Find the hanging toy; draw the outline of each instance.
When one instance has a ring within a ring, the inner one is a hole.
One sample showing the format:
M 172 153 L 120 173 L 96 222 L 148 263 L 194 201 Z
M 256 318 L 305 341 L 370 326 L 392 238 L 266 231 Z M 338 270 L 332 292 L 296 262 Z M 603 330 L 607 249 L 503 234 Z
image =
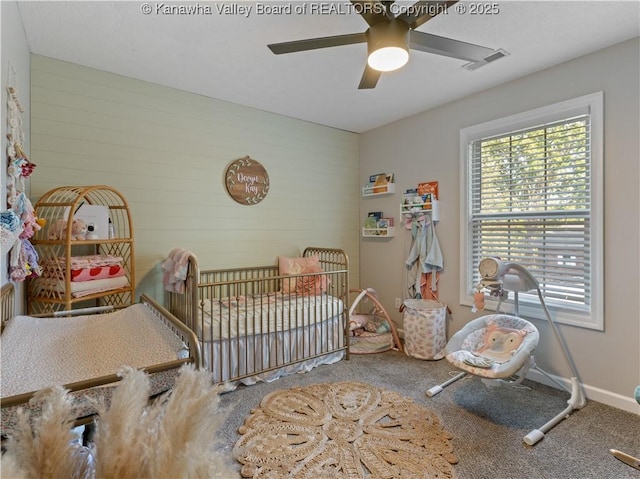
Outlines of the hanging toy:
M 476 312 L 484 310 L 485 306 L 485 297 L 484 292 L 480 289 L 478 289 L 474 294 L 474 303 L 471 311 L 475 313 Z
M 20 143 L 16 142 L 14 144 L 14 149 L 16 156 L 16 158 L 20 160 L 20 164 L 21 170 L 20 175 L 24 178 L 29 177 L 33 172 L 36 166 L 34 163 L 30 162 Z

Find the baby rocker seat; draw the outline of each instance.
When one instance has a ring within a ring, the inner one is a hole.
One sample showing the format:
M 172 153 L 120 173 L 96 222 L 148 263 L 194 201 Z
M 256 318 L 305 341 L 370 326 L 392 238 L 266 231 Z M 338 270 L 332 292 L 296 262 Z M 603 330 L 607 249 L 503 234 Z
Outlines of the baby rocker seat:
M 499 312 L 503 297 L 507 297 L 509 290 L 515 293 L 514 308 L 515 315 L 497 314 L 484 316 L 471 321 L 450 339 L 445 349 L 446 359 L 453 365 L 463 371 L 442 384 L 430 388 L 426 394 L 430 397 L 441 392 L 445 387 L 466 376 L 471 375 L 516 385 L 523 381 L 529 369 L 535 369 L 565 390 L 571 393 L 567 408 L 541 427 L 532 431 L 524 437 L 524 442 L 529 445 L 534 445 L 544 437 L 544 433 L 568 416 L 573 410 L 582 408 L 586 402 L 578 382 L 577 373 L 566 348 L 549 313 L 537 281 L 524 267 L 515 263 L 504 263 L 494 258 L 486 258 L 479 263 L 482 279 L 478 289 L 487 288 L 497 293 L 499 299 L 497 308 Z M 518 293 L 533 290 L 537 290 L 538 297 L 546 317 L 572 371 L 571 390 L 536 365 L 533 354 L 539 340 L 538 329 L 528 321 L 518 317 Z
M 474 375 L 491 379 L 504 379 L 512 377 L 522 370 L 520 376 L 524 377 L 528 369 L 531 355 L 538 343 L 539 333 L 533 324 L 521 318 L 502 314 L 497 314 L 480 317 L 472 321 L 454 335 L 446 345 L 446 359 L 455 366 Z

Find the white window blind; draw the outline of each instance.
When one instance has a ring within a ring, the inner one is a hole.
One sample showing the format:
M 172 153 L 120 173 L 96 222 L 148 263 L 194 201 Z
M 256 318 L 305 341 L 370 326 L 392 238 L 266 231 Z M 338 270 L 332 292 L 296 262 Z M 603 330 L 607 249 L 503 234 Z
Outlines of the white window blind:
M 594 234 L 594 216 L 598 216 L 598 207 L 594 212 L 594 150 L 592 112 L 589 105 L 578 107 L 565 109 L 554 107 L 552 112 L 542 110 L 525 121 L 504 122 L 498 132 L 494 127 L 466 137 L 466 247 L 466 296 L 470 295 L 480 279 L 477 266 L 483 257 L 495 256 L 522 264 L 537 278 L 546 300 L 557 312 L 570 312 L 574 318 L 565 322 L 601 329 L 601 318 L 594 321 L 594 303 L 599 306 L 600 299 L 594 286 L 594 272 L 600 272 L 599 262 L 600 254 L 594 249 L 602 247 Z M 521 295 L 520 299 L 535 307 L 536 296 Z

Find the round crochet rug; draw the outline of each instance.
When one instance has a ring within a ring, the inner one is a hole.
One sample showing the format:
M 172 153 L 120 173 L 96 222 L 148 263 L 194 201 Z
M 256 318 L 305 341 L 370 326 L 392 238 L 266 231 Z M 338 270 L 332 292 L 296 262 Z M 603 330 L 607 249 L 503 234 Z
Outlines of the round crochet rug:
M 358 382 L 337 382 L 276 391 L 264 396 L 259 408 L 253 410 L 239 430 L 242 436 L 236 443 L 233 450 L 234 457 L 242 464 L 241 475 L 246 478 L 306 478 L 311 479 L 332 478 L 456 478 L 452 465 L 458 462 L 450 442 L 451 436 L 442 426 L 437 416 L 431 411 L 396 393 Z

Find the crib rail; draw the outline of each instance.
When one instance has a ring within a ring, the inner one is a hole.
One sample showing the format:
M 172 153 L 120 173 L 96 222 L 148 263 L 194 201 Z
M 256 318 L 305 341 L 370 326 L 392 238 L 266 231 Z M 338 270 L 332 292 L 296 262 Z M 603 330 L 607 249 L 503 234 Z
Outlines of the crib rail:
M 189 359 L 178 360 L 182 363 L 192 363 L 196 369 L 200 369 L 203 365 L 202 354 L 200 344 L 196 334 L 176 317 L 152 298 L 143 293 L 140 298 L 140 302 L 147 305 L 149 309 L 157 319 L 164 323 L 174 334 L 182 339 L 183 343 L 187 346 Z M 160 365 L 153 368 L 148 368 L 147 372 L 155 372 L 173 368 L 172 364 L 166 367 Z

